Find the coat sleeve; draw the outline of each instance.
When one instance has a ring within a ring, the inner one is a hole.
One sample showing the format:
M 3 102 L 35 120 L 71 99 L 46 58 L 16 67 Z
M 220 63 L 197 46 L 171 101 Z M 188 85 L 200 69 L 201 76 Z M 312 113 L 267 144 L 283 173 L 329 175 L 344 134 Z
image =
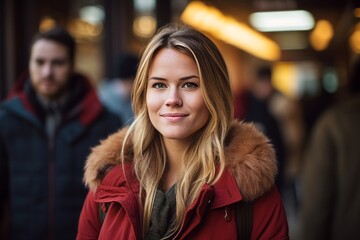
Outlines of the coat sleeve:
M 83 206 L 80 216 L 78 227 L 77 240 L 97 240 L 101 229 L 101 224 L 99 214 L 99 203 L 96 203 L 94 199 L 94 192 L 89 191 L 84 203 Z
M 330 114 L 335 114 L 330 112 L 321 118 L 315 127 L 311 137 L 311 140 L 305 153 L 305 162 L 302 175 L 302 198 L 300 216 L 300 232 L 303 239 L 330 239 L 329 235 L 331 227 L 334 207 L 334 201 L 336 198 L 336 193 L 337 185 L 336 181 L 337 177 L 335 173 L 339 171 L 336 161 L 336 140 L 334 130 L 340 128 L 340 125 L 334 122 L 335 116 Z
M 266 240 L 272 239 L 275 240 L 285 240 L 289 239 L 288 225 L 284 206 L 280 195 L 276 187 L 273 187 L 271 190 L 255 201 L 253 209 L 253 226 L 252 235 L 251 239 Z

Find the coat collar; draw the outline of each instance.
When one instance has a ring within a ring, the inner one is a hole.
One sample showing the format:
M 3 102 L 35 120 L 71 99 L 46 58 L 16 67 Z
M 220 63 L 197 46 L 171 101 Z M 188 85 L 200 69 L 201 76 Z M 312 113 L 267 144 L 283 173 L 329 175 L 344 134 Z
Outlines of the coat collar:
M 259 197 L 269 190 L 273 186 L 276 173 L 277 173 L 277 165 L 274 151 L 267 138 L 257 130 L 252 124 L 239 122 L 234 122 L 229 131 L 226 141 L 225 153 L 227 170 L 235 181 L 239 191 L 245 200 L 253 200 Z M 125 128 L 102 141 L 100 145 L 92 149 L 92 152 L 88 158 L 85 168 L 84 179 L 85 184 L 93 191 L 96 190 L 104 176 L 104 169 L 108 169 L 108 166 L 120 165 L 121 161 L 121 156 L 120 151 L 127 129 Z M 125 157 L 130 159 L 133 152 L 128 152 Z M 125 149 L 132 149 L 130 146 Z
M 71 89 L 70 98 L 66 105 L 67 109 L 65 119 L 78 119 L 75 123 L 67 128 L 63 129 L 65 138 L 70 142 L 76 140 L 78 136 L 80 136 L 87 127 L 93 123 L 104 110 L 89 79 L 80 74 L 74 74 L 70 80 L 73 84 Z M 1 106 L 14 114 L 31 122 L 40 129 L 43 129 L 43 125 L 41 122 L 41 117 L 44 113 L 42 108 L 38 102 L 34 100 L 33 92 L 28 75 L 24 74 L 16 83 L 7 98 L 8 100 Z

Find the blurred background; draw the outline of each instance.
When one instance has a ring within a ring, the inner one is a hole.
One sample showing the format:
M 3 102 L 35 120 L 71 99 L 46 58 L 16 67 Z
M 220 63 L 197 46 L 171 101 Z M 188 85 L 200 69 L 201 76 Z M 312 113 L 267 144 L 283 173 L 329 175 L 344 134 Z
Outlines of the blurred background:
M 258 69 L 265 67 L 271 68 L 271 83 L 278 94 L 282 96 L 271 104 L 271 110 L 280 122 L 286 150 L 284 170 L 285 186 L 283 193 L 289 220 L 292 239 L 296 239 L 297 217 L 299 202 L 297 178 L 301 171 L 303 150 L 313 126 L 320 114 L 330 106 L 346 98 L 346 87 L 351 63 L 360 54 L 360 1 L 350 0 L 212 0 L 201 1 L 179 0 L 36 0 L 29 1 L 17 0 L 1 0 L 0 8 L 0 100 L 4 100 L 16 79 L 27 70 L 30 43 L 33 35 L 39 31 L 44 31 L 56 25 L 64 25 L 77 40 L 76 69 L 90 77 L 96 87 L 104 79 L 115 77 L 116 67 L 114 63 L 121 52 L 130 52 L 139 55 L 145 44 L 158 28 L 170 22 L 183 22 L 206 33 L 219 47 L 225 59 L 230 75 L 234 97 L 246 89 L 251 89 L 258 76 Z

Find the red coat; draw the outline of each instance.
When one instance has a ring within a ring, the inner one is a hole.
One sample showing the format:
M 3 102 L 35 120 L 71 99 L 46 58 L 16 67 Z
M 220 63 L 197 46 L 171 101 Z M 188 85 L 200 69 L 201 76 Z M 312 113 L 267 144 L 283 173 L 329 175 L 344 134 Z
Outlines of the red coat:
M 205 184 L 196 200 L 188 207 L 183 222 L 176 239 L 237 239 L 237 230 L 234 204 L 245 199 L 254 200 L 253 211 L 253 220 L 252 239 L 289 239 L 287 221 L 283 204 L 279 193 L 273 185 L 276 168 L 273 151 L 265 138 L 249 125 L 235 123 L 230 133 L 230 143 L 225 149 L 228 162 L 227 167 L 218 182 L 213 185 Z M 95 149 L 89 159 L 86 167 L 85 180 L 93 191 L 90 191 L 84 204 L 80 219 L 77 240 L 94 239 L 141 239 L 141 223 L 140 208 L 138 198 L 139 183 L 132 170 L 131 161 L 124 166 L 126 177 L 122 165 L 116 165 L 101 182 L 97 173 L 105 166 L 110 163 L 119 163 L 118 155 L 115 150 L 120 146 L 124 131 L 112 136 Z M 104 222 L 100 224 L 99 209 L 99 203 L 104 208 L 108 207 Z M 226 214 L 230 214 L 230 218 L 225 218 Z M 248 139 L 245 144 L 244 139 Z

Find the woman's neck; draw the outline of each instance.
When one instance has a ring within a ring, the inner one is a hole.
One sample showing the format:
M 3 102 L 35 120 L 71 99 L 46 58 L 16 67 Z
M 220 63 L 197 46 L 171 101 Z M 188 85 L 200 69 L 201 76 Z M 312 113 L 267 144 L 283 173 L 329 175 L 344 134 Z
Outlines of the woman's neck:
M 185 144 L 181 141 L 168 139 L 164 139 L 165 149 L 167 157 L 166 168 L 162 178 L 162 187 L 164 191 L 166 191 L 174 185 L 177 181 L 179 170 L 180 170 L 182 154 L 184 152 L 185 148 Z

